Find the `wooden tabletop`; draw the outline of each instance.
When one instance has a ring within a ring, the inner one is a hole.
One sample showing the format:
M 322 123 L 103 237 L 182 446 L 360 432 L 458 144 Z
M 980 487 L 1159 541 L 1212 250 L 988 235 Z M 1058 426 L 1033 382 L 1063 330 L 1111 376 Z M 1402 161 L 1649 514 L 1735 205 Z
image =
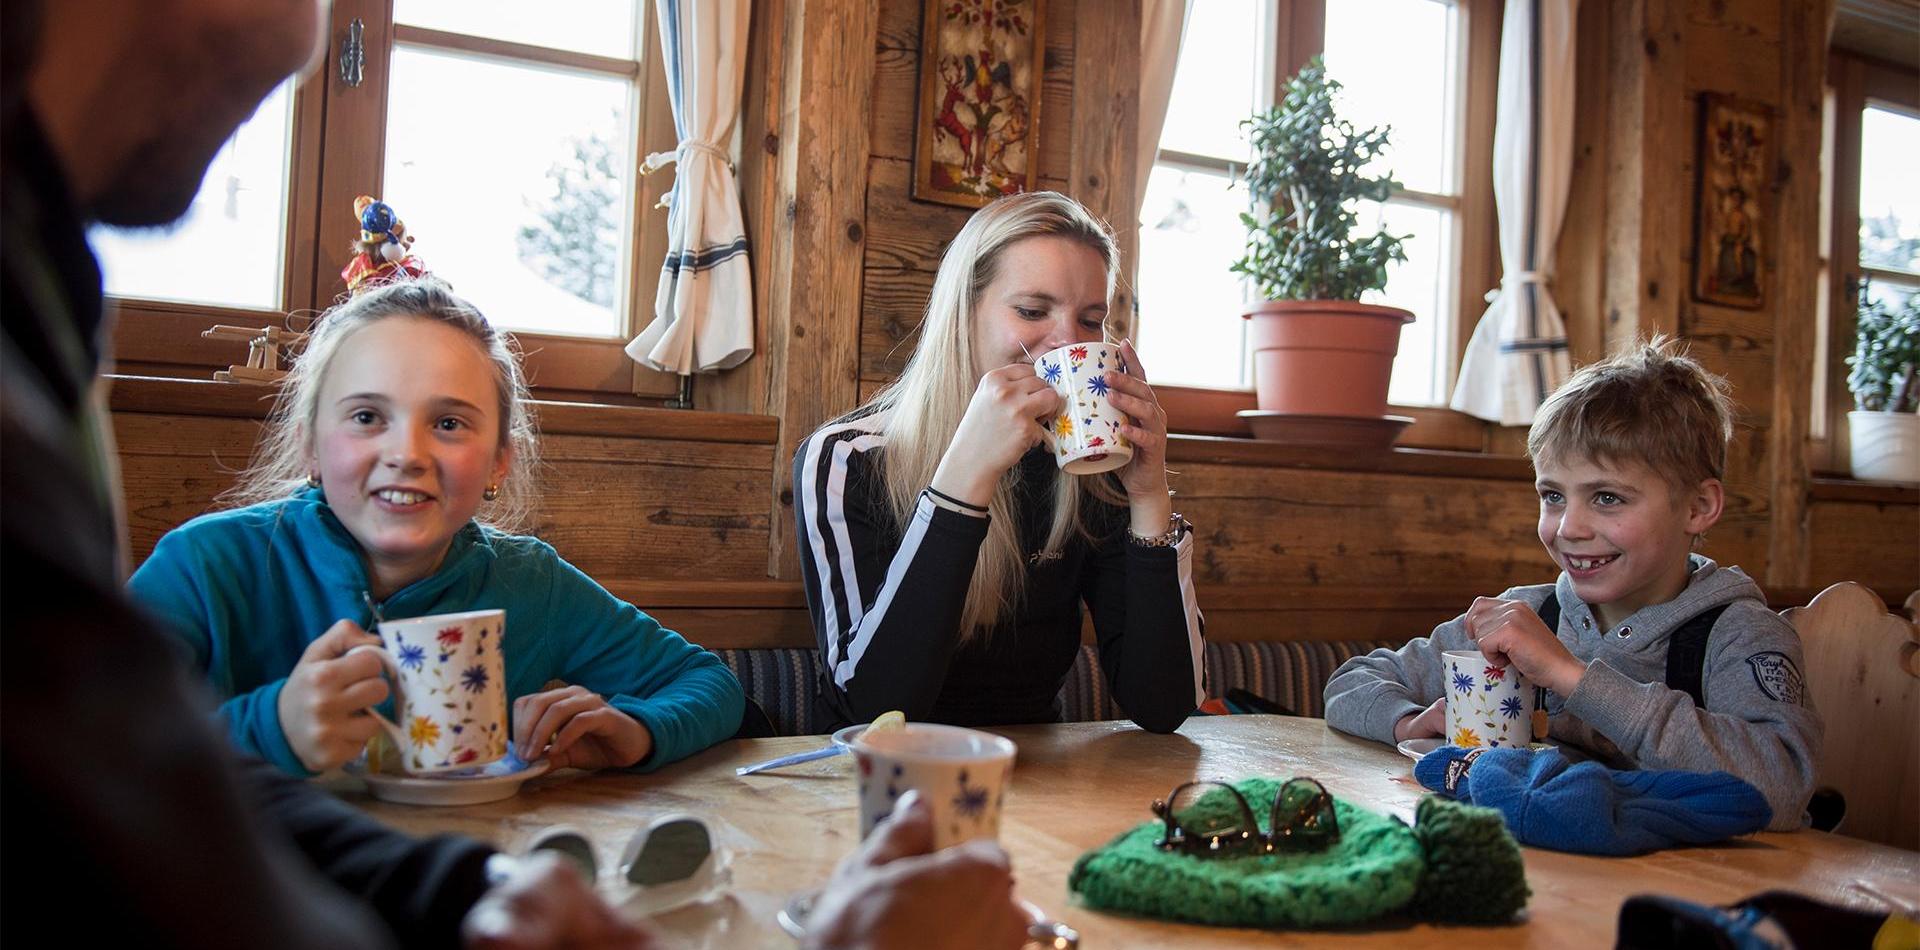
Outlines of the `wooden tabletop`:
M 1785 889 L 1869 909 L 1885 908 L 1872 891 L 1920 904 L 1920 854 L 1813 831 L 1755 835 L 1714 847 L 1677 849 L 1637 858 L 1596 858 L 1525 848 L 1526 875 L 1534 894 L 1522 923 L 1502 928 L 1443 928 L 1391 920 L 1374 929 L 1331 932 L 1272 932 L 1183 925 L 1104 914 L 1070 902 L 1065 878 L 1076 857 L 1149 816 L 1148 804 L 1185 780 L 1306 775 L 1319 778 L 1337 797 L 1412 821 L 1422 790 L 1410 777 L 1411 762 L 1389 748 L 1334 732 L 1320 720 L 1265 716 L 1193 717 L 1175 735 L 1150 735 L 1126 723 L 1079 723 L 1002 729 L 1020 748 L 1000 838 L 1012 857 L 1021 895 L 1079 930 L 1085 948 L 1294 946 L 1306 943 L 1375 946 L 1418 944 L 1548 946 L 1611 945 L 1620 903 L 1630 895 L 1655 892 L 1707 903 L 1727 903 L 1769 889 Z M 415 833 L 459 831 L 513 850 L 541 828 L 561 822 L 585 831 L 599 846 L 602 868 L 612 867 L 631 830 L 661 812 L 687 812 L 706 818 L 735 850 L 732 897 L 663 915 L 654 922 L 680 947 L 792 947 L 774 916 L 794 892 L 819 885 L 858 840 L 851 758 L 842 756 L 738 779 L 734 767 L 822 745 L 818 737 L 731 741 L 650 775 L 566 772 L 533 780 L 517 797 L 493 804 L 441 809 L 379 803 L 352 789 L 344 793 L 381 819 Z

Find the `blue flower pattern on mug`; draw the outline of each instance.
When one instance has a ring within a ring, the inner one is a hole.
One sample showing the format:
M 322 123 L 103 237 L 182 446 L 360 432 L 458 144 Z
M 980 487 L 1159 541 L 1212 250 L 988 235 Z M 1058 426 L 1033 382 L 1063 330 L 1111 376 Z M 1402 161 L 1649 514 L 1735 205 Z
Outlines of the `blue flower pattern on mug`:
M 1518 697 L 1508 697 L 1500 703 L 1500 712 L 1509 719 L 1517 719 L 1522 713 L 1522 705 Z
M 1088 380 L 1088 388 L 1094 395 L 1103 397 L 1107 395 L 1109 390 L 1109 385 L 1104 376 L 1095 375 Z
M 1474 678 L 1464 673 L 1456 671 L 1453 678 L 1453 688 L 1457 691 L 1464 693 L 1472 693 L 1474 686 Z
M 959 788 L 951 803 L 959 814 L 975 818 L 985 810 L 989 793 L 985 786 L 969 786 L 967 770 L 962 770 L 957 777 Z
M 1042 374 L 1044 379 L 1050 384 L 1059 382 L 1061 371 L 1061 367 L 1059 363 L 1055 362 L 1054 363 L 1042 362 Z
M 489 680 L 487 672 L 482 665 L 474 665 L 465 670 L 462 675 L 462 685 L 470 692 L 477 693 L 484 689 Z
M 410 644 L 402 643 L 398 659 L 401 666 L 409 670 L 420 670 L 424 664 L 425 653 L 423 648 L 418 645 Z

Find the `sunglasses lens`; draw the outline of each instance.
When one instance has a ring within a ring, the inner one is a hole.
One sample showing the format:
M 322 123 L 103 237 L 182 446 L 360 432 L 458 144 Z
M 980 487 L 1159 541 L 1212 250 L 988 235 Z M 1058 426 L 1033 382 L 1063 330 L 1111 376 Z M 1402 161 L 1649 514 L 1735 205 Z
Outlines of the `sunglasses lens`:
M 1253 830 L 1249 813 L 1241 797 L 1228 786 L 1212 782 L 1189 784 L 1180 788 L 1168 802 L 1169 815 L 1190 840 L 1230 836 Z
M 712 851 L 712 842 L 709 830 L 702 822 L 692 818 L 675 818 L 663 821 L 642 830 L 634 843 L 629 845 L 625 865 L 625 878 L 635 885 L 652 886 L 686 879 L 694 875 Z
M 582 834 L 567 827 L 557 827 L 541 833 L 527 848 L 529 854 L 550 850 L 573 863 L 586 882 L 593 883 L 597 876 L 597 863 L 592 843 Z

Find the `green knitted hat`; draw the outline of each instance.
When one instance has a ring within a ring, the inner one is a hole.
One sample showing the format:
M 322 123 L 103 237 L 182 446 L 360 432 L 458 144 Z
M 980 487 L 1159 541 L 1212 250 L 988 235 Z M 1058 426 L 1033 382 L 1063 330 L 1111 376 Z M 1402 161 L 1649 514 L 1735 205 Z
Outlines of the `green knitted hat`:
M 1519 852 L 1497 812 L 1430 797 L 1419 806 L 1419 831 L 1395 819 L 1335 800 L 1341 839 L 1325 851 L 1208 858 L 1158 848 L 1165 825 L 1158 819 L 1145 822 L 1079 858 L 1067 884 L 1090 907 L 1207 924 L 1269 928 L 1318 928 L 1365 922 L 1403 910 L 1429 920 L 1492 922 L 1508 921 L 1525 903 L 1527 892 Z M 1235 785 L 1263 822 L 1282 781 L 1252 777 Z M 1216 790 L 1195 807 L 1228 807 L 1231 797 Z M 1475 873 L 1463 879 L 1460 868 L 1473 868 Z M 1429 866 L 1449 873 L 1427 874 Z

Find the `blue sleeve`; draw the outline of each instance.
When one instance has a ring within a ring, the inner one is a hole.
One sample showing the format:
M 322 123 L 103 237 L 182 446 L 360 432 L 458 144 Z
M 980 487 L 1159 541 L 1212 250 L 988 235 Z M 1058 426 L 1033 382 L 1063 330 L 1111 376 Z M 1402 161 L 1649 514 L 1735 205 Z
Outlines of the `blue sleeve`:
M 555 555 L 546 633 L 548 650 L 558 665 L 560 680 L 591 690 L 644 725 L 652 735 L 654 750 L 633 769 L 647 772 L 686 757 L 733 736 L 743 718 L 745 697 L 735 676 L 715 654 L 693 644 L 628 603 L 617 598 L 579 570 Z
M 291 774 L 304 777 L 314 775 L 301 764 L 287 740 L 278 718 L 277 701 L 285 680 L 284 676 L 235 696 L 230 678 L 225 674 L 228 646 L 215 632 L 215 606 L 219 599 L 211 588 L 218 578 L 235 576 L 232 570 L 210 570 L 209 558 L 186 529 L 177 529 L 165 535 L 128 582 L 129 595 L 159 621 L 161 626 L 175 637 L 190 668 L 210 684 L 221 700 L 217 714 L 235 748 L 270 762 Z

